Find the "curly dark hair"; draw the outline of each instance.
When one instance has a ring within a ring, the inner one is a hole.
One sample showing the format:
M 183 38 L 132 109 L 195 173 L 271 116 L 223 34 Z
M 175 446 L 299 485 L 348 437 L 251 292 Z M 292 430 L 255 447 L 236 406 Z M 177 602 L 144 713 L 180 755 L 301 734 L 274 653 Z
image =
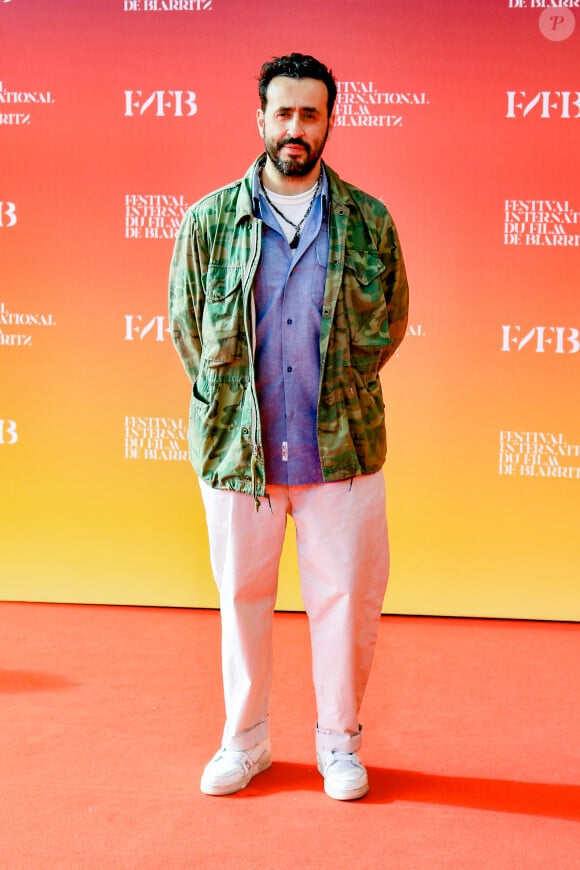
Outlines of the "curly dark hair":
M 335 78 L 331 70 L 312 56 L 298 53 L 292 53 L 285 56 L 275 57 L 263 64 L 259 76 L 259 94 L 262 111 L 266 109 L 267 98 L 266 93 L 270 81 L 277 76 L 284 76 L 297 79 L 310 78 L 322 81 L 326 86 L 328 94 L 328 113 L 330 118 L 335 101 L 337 90 Z

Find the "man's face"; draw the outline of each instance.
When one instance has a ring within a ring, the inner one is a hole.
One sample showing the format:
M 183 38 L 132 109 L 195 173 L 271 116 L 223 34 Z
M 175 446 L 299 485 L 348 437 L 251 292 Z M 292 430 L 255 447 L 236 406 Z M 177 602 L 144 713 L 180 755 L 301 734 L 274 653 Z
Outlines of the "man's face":
M 305 177 L 316 169 L 321 157 L 327 137 L 332 127 L 332 119 L 328 119 L 327 88 L 323 82 L 311 78 L 295 79 L 278 75 L 268 84 L 266 108 L 258 110 L 257 119 L 259 131 L 263 138 L 268 156 L 278 171 L 286 177 Z

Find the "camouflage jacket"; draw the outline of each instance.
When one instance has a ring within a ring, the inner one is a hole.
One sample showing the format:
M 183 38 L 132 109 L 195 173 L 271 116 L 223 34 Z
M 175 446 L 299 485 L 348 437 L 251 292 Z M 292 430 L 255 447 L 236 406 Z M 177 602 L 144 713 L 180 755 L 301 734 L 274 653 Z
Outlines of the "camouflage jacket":
M 252 284 L 261 252 L 261 221 L 253 216 L 252 193 L 253 165 L 243 178 L 201 199 L 186 211 L 175 244 L 169 280 L 169 317 L 173 341 L 192 384 L 189 426 L 190 457 L 197 474 L 212 487 L 250 493 L 256 500 L 266 492 L 260 421 L 253 364 L 255 338 Z M 407 278 L 396 229 L 384 204 L 342 180 L 326 165 L 330 185 L 329 258 L 321 315 L 318 444 L 324 481 L 333 481 L 380 470 L 386 457 L 385 417 L 379 370 L 395 351 L 406 333 L 408 302 Z

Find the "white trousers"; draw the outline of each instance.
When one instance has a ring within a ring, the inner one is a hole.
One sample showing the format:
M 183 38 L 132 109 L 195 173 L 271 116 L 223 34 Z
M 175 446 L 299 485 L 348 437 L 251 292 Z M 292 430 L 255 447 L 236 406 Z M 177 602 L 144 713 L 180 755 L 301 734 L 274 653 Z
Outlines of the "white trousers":
M 222 745 L 234 749 L 249 749 L 267 736 L 272 674 L 272 627 L 278 580 L 278 571 L 288 515 L 294 519 L 302 596 L 310 625 L 313 677 L 317 708 L 316 747 L 355 753 L 361 746 L 359 712 L 370 671 L 389 571 L 389 556 L 384 475 L 380 472 L 343 481 L 309 486 L 270 486 L 258 512 L 252 496 L 223 490 L 214 490 L 200 480 L 209 534 L 211 563 L 220 596 L 222 636 L 222 664 L 226 717 Z

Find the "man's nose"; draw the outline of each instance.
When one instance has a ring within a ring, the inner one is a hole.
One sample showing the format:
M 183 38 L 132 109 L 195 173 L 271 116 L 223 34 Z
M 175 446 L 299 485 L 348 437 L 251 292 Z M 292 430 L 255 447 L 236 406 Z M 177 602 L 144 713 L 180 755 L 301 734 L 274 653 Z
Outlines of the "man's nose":
M 290 117 L 288 128 L 288 133 L 294 138 L 298 137 L 299 135 L 303 133 L 303 129 L 301 119 L 298 111 Z

